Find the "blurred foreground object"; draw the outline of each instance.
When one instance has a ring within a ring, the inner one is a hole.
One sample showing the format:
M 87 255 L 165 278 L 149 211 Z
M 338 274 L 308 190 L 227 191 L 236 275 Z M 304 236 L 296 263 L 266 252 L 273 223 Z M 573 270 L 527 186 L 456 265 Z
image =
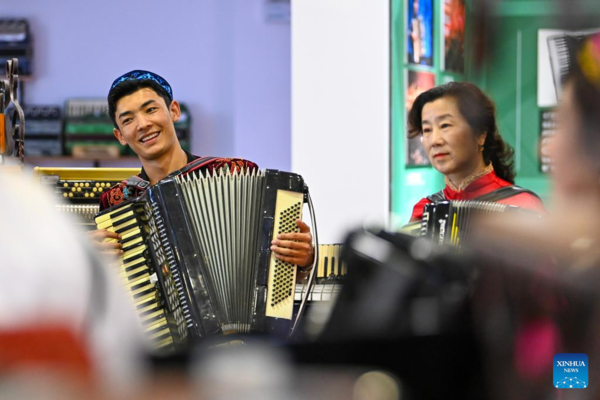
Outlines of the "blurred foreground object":
M 51 196 L 24 177 L 21 173 L 9 172 L 0 166 L 0 185 L 16 195 L 0 196 L 2 237 L 0 248 L 2 259 L 0 270 L 4 278 L 0 282 L 0 383 L 0 394 L 7 388 L 3 377 L 22 376 L 25 391 L 41 385 L 39 371 L 45 371 L 45 377 L 60 376 L 70 383 L 84 384 L 92 388 L 116 392 L 133 388 L 145 373 L 142 361 L 141 336 L 133 311 L 116 279 L 90 248 L 86 238 L 68 222 L 68 218 L 55 212 Z
M 436 245 L 427 239 L 383 231 L 359 231 L 350 234 L 345 244 L 344 259 L 349 269 L 342 290 L 327 322 L 314 343 L 292 345 L 293 356 L 302 363 L 315 364 L 367 365 L 380 367 L 396 375 L 401 383 L 404 399 L 433 399 L 459 396 L 464 399 L 553 398 L 555 389 L 552 382 L 553 358 L 556 353 L 586 353 L 591 361 L 600 356 L 599 313 L 599 297 L 596 289 L 600 284 L 600 274 L 594 269 L 582 274 L 563 268 L 538 247 L 523 245 L 523 237 L 517 236 L 509 243 L 482 239 L 482 233 L 473 238 L 474 245 L 464 247 L 459 256 L 454 249 Z M 600 392 L 590 385 L 585 391 L 574 395 L 582 399 L 597 398 Z M 599 376 L 597 366 L 590 365 L 590 377 Z M 436 376 L 436 385 L 431 384 L 431 376 Z M 534 223 L 541 224 L 539 217 L 534 217 Z

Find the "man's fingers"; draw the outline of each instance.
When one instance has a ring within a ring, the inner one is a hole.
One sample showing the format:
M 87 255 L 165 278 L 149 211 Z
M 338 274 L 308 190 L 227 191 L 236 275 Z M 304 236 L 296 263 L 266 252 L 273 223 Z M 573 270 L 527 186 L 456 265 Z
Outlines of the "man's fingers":
M 310 243 L 312 240 L 312 236 L 308 233 L 286 233 L 288 234 L 283 234 L 277 235 L 277 239 L 280 240 L 284 240 L 297 241 L 301 242 Z
M 114 232 L 106 230 L 95 230 L 87 233 L 88 237 L 96 241 L 102 241 L 106 239 L 115 239 L 120 240 L 122 236 Z
M 102 250 L 107 250 L 116 249 L 121 250 L 122 248 L 122 244 L 118 242 L 101 242 L 96 246 Z
M 282 255 L 295 257 L 299 258 L 303 257 L 305 258 L 308 252 L 304 251 L 300 251 L 282 247 L 275 246 L 271 246 L 271 250 L 276 253 Z
M 288 248 L 292 249 L 309 251 L 311 247 L 309 243 L 307 242 L 299 242 L 283 240 L 275 240 L 271 243 L 274 245 L 283 248 Z
M 280 260 L 285 262 L 297 265 L 301 263 L 304 260 L 298 259 L 300 258 L 294 257 L 286 256 L 278 254 L 275 254 L 275 257 Z
M 310 233 L 310 227 L 300 219 L 297 219 L 296 222 L 300 230 L 300 233 Z

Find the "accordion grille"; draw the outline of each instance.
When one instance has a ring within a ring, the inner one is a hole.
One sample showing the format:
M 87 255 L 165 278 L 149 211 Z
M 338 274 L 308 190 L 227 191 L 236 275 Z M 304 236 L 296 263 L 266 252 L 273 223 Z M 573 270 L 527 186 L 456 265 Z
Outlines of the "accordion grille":
M 275 308 L 291 298 L 292 298 L 295 286 L 295 279 L 296 265 L 276 259 L 274 261 L 272 289 L 269 303 L 271 308 Z M 276 233 L 279 234 L 291 232 L 295 232 L 298 230 L 296 221 L 300 216 L 303 202 L 299 201 L 279 212 L 279 225 Z

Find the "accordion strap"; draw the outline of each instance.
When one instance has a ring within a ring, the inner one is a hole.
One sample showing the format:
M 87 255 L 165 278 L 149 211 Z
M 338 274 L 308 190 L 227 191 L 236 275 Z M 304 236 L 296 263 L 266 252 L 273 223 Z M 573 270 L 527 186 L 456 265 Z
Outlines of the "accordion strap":
M 442 189 L 440 191 L 433 194 L 429 196 L 427 196 L 427 199 L 434 203 L 435 203 L 446 200 L 446 199 Z
M 147 189 L 150 185 L 150 182 L 147 181 L 140 177 L 136 175 L 129 178 L 124 181 L 124 185 L 127 186 L 132 186 L 138 189 L 143 191 Z
M 191 172 L 204 167 L 212 163 L 213 161 L 218 159 L 218 157 L 214 157 L 201 157 L 194 160 L 182 168 L 168 175 L 168 177 L 172 177 Z M 131 186 L 136 188 L 142 191 L 144 191 L 150 186 L 150 182 L 136 175 L 129 178 L 124 181 L 125 186 Z
M 182 168 L 169 174 L 168 176 L 171 177 L 177 176 L 182 174 L 186 174 L 207 166 L 219 158 L 217 157 L 208 156 L 204 157 L 201 157 L 194 160 Z
M 539 199 L 539 196 L 534 192 L 516 185 L 512 185 L 501 188 L 494 191 L 478 197 L 476 200 L 481 201 L 490 201 L 495 202 L 518 195 L 518 194 L 527 193 Z
M 497 189 L 491 192 L 478 197 L 472 200 L 495 202 L 518 195 L 518 194 L 527 193 L 539 199 L 539 196 L 534 192 L 516 185 L 512 185 Z M 441 190 L 429 196 L 428 195 L 427 199 L 434 203 L 446 200 L 443 190 Z

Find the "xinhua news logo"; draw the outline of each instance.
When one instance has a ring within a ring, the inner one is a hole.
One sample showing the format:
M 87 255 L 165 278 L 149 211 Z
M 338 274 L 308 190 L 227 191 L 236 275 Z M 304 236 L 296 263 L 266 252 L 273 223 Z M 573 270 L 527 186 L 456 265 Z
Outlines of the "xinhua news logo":
M 555 388 L 564 389 L 582 389 L 587 387 L 589 383 L 588 378 L 588 357 L 586 354 L 578 353 L 559 353 L 554 356 L 553 378 Z

